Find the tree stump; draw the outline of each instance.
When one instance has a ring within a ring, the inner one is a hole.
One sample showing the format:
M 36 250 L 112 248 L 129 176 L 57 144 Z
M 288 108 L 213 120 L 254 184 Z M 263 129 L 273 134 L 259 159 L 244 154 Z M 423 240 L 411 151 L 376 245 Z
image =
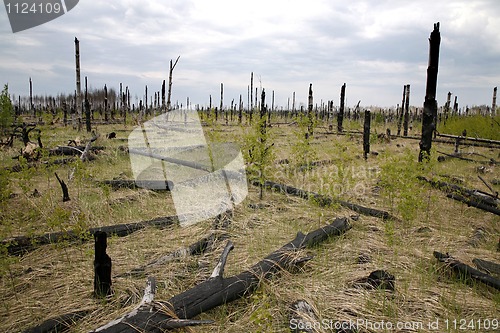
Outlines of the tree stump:
M 107 244 L 107 236 L 106 232 L 98 231 L 94 234 L 95 244 L 94 274 L 94 295 L 97 297 L 104 297 L 112 294 L 111 285 L 111 272 L 112 264 L 111 259 L 106 252 Z

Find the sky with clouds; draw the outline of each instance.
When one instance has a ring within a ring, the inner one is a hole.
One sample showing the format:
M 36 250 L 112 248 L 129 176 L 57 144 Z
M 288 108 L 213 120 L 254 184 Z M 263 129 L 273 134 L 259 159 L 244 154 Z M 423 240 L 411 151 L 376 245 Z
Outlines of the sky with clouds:
M 458 97 L 460 105 L 491 105 L 492 88 L 500 84 L 500 0 L 419 0 L 411 1 L 389 0 L 371 1 L 349 0 L 256 0 L 250 1 L 230 0 L 157 0 L 145 1 L 129 0 L 115 1 L 81 0 L 76 7 L 59 18 L 37 27 L 13 34 L 9 24 L 5 6 L 0 6 L 0 84 L 8 83 L 10 93 L 25 95 L 29 94 L 29 77 L 33 79 L 34 95 L 72 93 L 75 89 L 74 36 L 80 40 L 82 81 L 86 75 L 91 88 L 102 88 L 105 84 L 118 90 L 120 82 L 130 87 L 133 104 L 143 97 L 146 84 L 150 95 L 161 88 L 162 79 L 168 79 L 169 61 L 180 56 L 173 78 L 172 100 L 184 104 L 188 96 L 192 104 L 207 105 L 211 94 L 214 105 L 220 104 L 220 84 L 224 83 L 224 105 L 230 105 L 233 99 L 237 103 L 241 94 L 246 105 L 250 73 L 254 72 L 254 86 L 266 88 L 269 105 L 271 93 L 274 89 L 276 105 L 286 106 L 294 91 L 298 105 L 307 102 L 309 83 L 313 84 L 315 104 L 332 100 L 338 106 L 341 86 L 345 81 L 347 105 L 352 107 L 361 99 L 361 105 L 392 106 L 401 103 L 403 85 L 411 84 L 410 105 L 423 106 L 430 33 L 435 22 L 440 22 L 441 41 L 437 99 L 439 105 L 445 104 L 448 90 Z

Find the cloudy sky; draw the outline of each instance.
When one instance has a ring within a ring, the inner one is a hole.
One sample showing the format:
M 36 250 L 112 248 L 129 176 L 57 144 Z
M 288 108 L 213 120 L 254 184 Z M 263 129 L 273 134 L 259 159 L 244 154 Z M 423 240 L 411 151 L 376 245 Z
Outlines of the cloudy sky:
M 297 104 L 306 103 L 309 83 L 313 84 L 315 103 L 331 100 L 338 106 L 341 85 L 346 82 L 347 106 L 353 106 L 361 99 L 361 105 L 394 106 L 401 102 L 403 85 L 411 84 L 411 105 L 423 106 L 428 55 L 428 38 L 435 22 L 439 22 L 442 37 L 438 81 L 438 105 L 444 104 L 448 90 L 457 95 L 460 106 L 490 104 L 493 87 L 500 84 L 500 0 L 429 0 L 417 1 L 383 0 L 377 1 L 341 0 L 232 0 L 160 0 L 148 1 L 126 0 L 114 1 L 80 0 L 79 4 L 65 15 L 43 25 L 13 34 L 4 7 L 0 6 L 0 84 L 8 83 L 10 93 L 25 95 L 29 93 L 29 76 L 34 80 L 34 94 L 72 93 L 75 88 L 74 36 L 80 40 L 82 79 L 87 76 L 91 87 L 100 88 L 105 84 L 118 90 L 120 82 L 130 87 L 133 103 L 143 96 L 145 84 L 151 92 L 160 90 L 162 79 L 168 79 L 169 61 L 180 56 L 174 75 L 172 100 L 185 104 L 187 96 L 195 104 L 207 105 L 211 94 L 215 105 L 219 105 L 220 83 L 224 84 L 224 104 L 229 105 L 233 99 L 237 102 L 241 93 L 246 104 L 250 73 L 254 71 L 254 85 L 267 89 L 268 97 L 275 90 L 276 104 L 286 106 L 288 98 L 296 91 Z

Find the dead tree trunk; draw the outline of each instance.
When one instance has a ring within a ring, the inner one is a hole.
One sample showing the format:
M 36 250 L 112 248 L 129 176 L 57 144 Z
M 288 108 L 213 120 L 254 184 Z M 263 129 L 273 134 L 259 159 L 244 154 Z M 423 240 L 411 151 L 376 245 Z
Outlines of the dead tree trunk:
M 145 114 L 148 115 L 149 115 L 148 110 L 148 93 L 147 84 L 145 87 Z
M 307 128 L 306 139 L 311 138 L 312 138 L 313 134 L 314 121 L 313 116 L 313 95 L 312 84 L 311 82 L 309 89 L 308 103 L 307 122 Z
M 79 41 L 75 36 L 74 44 L 75 42 L 75 49 L 76 71 L 76 107 L 78 122 L 78 131 L 82 130 L 81 129 L 82 117 L 82 110 L 81 89 L 80 68 L 80 58 Z
M 65 202 L 70 201 L 69 192 L 67 186 L 63 180 L 61 180 L 57 174 L 56 172 L 55 175 L 62 189 L 63 195 L 63 202 Z
M 432 137 L 436 127 L 435 121 L 437 117 L 437 102 L 435 98 L 436 94 L 439 57 L 439 50 L 441 38 L 439 28 L 439 22 L 434 24 L 434 29 L 431 34 L 429 40 L 430 47 L 429 50 L 429 60 L 427 72 L 426 94 L 424 104 L 422 119 L 422 135 L 420 143 L 420 151 L 418 160 L 421 162 L 430 158 L 430 153 L 432 142 Z
M 403 95 L 402 99 L 401 108 L 398 116 L 398 126 L 397 135 L 400 136 L 404 110 L 406 95 L 406 91 L 407 87 L 405 84 L 403 90 Z
M 107 87 L 105 83 L 104 90 L 104 110 L 105 122 L 107 123 L 109 121 L 108 104 L 108 98 Z
M 209 279 L 180 294 L 173 297 L 166 301 L 161 301 L 145 303 L 141 302 L 141 306 L 135 309 L 121 318 L 93 331 L 95 332 L 119 333 L 134 332 L 140 330 L 158 332 L 165 329 L 192 325 L 193 324 L 207 323 L 211 321 L 190 321 L 185 319 L 193 318 L 201 313 L 243 297 L 253 292 L 262 279 L 270 279 L 284 270 L 289 270 L 300 266 L 312 257 L 297 257 L 297 251 L 314 246 L 333 236 L 340 236 L 352 227 L 346 218 L 338 218 L 328 225 L 311 232 L 306 235 L 299 232 L 295 239 L 269 255 L 246 271 L 232 277 L 224 278 L 223 273 L 228 255 L 233 248 L 233 244 L 229 241 L 224 250 L 218 263 Z
M 180 57 L 179 55 L 178 57 L 175 62 L 175 63 L 172 62 L 172 58 L 170 61 L 169 80 L 168 92 L 167 105 L 167 111 L 170 111 L 171 107 L 171 95 L 172 83 L 173 71 Z
M 85 76 L 85 103 L 84 101 L 85 106 L 86 124 L 86 130 L 89 134 L 91 131 L 91 116 L 90 103 L 88 99 L 87 76 L 86 78 Z
M 30 98 L 30 111 L 34 112 L 33 113 L 33 116 L 36 120 L 36 111 L 33 102 L 33 89 L 32 80 L 30 76 L 29 80 L 29 84 Z
M 445 105 L 444 112 L 444 123 L 445 125 L 447 121 L 449 116 L 450 111 L 451 99 L 451 92 L 448 92 L 447 97 L 447 101 Z
M 406 87 L 406 91 L 405 106 L 403 130 L 403 136 L 408 136 L 409 115 L 409 107 L 410 89 L 410 85 L 409 83 Z
M 496 116 L 496 103 L 497 91 L 497 87 L 494 87 L 493 91 L 492 106 L 491 112 L 491 116 L 494 117 Z
M 364 159 L 367 160 L 369 152 L 370 152 L 370 133 L 371 117 L 371 113 L 369 110 L 365 110 L 364 122 L 363 143 Z
M 341 88 L 340 105 L 339 111 L 337 117 L 337 131 L 340 133 L 342 133 L 343 129 L 343 119 L 344 115 L 345 99 L 345 94 L 346 84 L 344 83 Z
M 166 110 L 166 96 L 165 98 L 166 91 L 165 80 L 163 80 L 161 92 L 162 103 L 161 108 L 162 111 L 161 111 L 163 114 Z
M 112 262 L 110 256 L 106 253 L 107 243 L 107 236 L 106 232 L 99 231 L 94 234 L 95 244 L 94 274 L 94 295 L 97 297 L 104 297 L 112 294 L 111 285 L 112 283 L 111 278 Z

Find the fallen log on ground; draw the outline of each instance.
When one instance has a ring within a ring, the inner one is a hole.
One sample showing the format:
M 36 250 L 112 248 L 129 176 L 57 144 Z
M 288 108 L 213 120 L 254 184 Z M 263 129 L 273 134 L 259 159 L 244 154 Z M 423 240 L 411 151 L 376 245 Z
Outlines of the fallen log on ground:
M 285 269 L 289 270 L 295 268 L 304 262 L 304 258 L 298 258 L 297 251 L 309 247 L 316 245 L 326 240 L 330 237 L 341 235 L 351 228 L 347 218 L 337 218 L 330 224 L 305 235 L 299 232 L 295 239 L 269 255 L 246 271 L 232 277 L 224 278 L 223 273 L 226 261 L 233 245 L 229 240 L 218 263 L 209 279 L 180 294 L 173 297 L 166 301 L 149 302 L 135 309 L 119 319 L 111 322 L 93 332 L 122 333 L 142 331 L 149 332 L 158 332 L 173 327 L 190 326 L 189 322 L 182 322 L 193 318 L 199 314 L 252 293 L 258 286 L 262 279 L 269 279 Z M 194 323 L 199 324 L 199 320 Z
M 326 206 L 337 203 L 344 207 L 348 208 L 360 214 L 376 217 L 384 219 L 396 219 L 395 217 L 391 216 L 388 212 L 363 206 L 338 199 L 335 199 L 328 196 L 313 192 L 306 191 L 301 189 L 286 185 L 273 182 L 274 181 L 264 181 L 264 187 L 279 191 L 284 193 L 289 194 L 300 197 L 304 199 L 312 199 L 318 202 L 321 206 Z M 258 186 L 258 182 L 254 182 L 253 185 Z
M 471 261 L 476 265 L 478 269 L 486 272 L 489 274 L 494 274 L 498 276 L 500 276 L 500 264 L 493 262 L 476 258 Z
M 89 311 L 83 310 L 66 314 L 53 318 L 51 318 L 36 326 L 23 331 L 23 333 L 45 333 L 64 332 L 70 329 L 70 327 L 87 315 Z
M 115 180 L 104 180 L 98 181 L 99 184 L 108 185 L 114 190 L 123 189 L 121 188 L 134 189 L 143 188 L 150 189 L 156 191 L 169 191 L 173 188 L 173 184 L 171 181 L 159 180 L 134 180 L 119 179 Z
M 453 153 L 451 154 L 443 152 L 438 150 L 437 152 L 445 156 L 438 156 L 438 161 L 441 162 L 445 161 L 449 158 L 454 158 L 466 161 L 483 164 L 489 164 L 494 165 L 499 163 L 491 157 L 489 160 L 479 160 L 473 159 L 466 157 L 464 157 L 464 154 L 460 153 Z
M 482 272 L 470 266 L 463 263 L 447 254 L 439 253 L 441 252 L 434 251 L 433 254 L 435 258 L 442 262 L 446 264 L 454 271 L 460 275 L 464 276 L 483 283 L 492 287 L 500 291 L 500 280 L 495 278 L 488 274 Z
M 57 147 L 49 150 L 49 155 L 56 155 L 75 156 L 81 156 L 82 154 L 85 150 L 87 146 L 59 146 Z M 100 150 L 104 150 L 106 148 L 103 146 L 96 146 L 92 147 L 89 147 L 88 151 L 95 152 Z
M 452 193 L 448 193 L 447 197 L 464 203 L 471 207 L 477 208 L 500 216 L 500 209 L 485 203 L 481 201 L 475 201 L 477 200 L 471 198 L 467 198 L 458 194 Z
M 497 198 L 491 194 L 478 190 L 474 189 L 470 189 L 454 184 L 438 180 L 428 179 L 422 176 L 417 176 L 417 179 L 424 181 L 428 183 L 432 186 L 441 190 L 449 194 L 458 195 L 469 198 L 474 202 L 486 205 L 495 208 L 498 206 L 497 202 Z
M 116 277 L 129 276 L 139 276 L 145 274 L 147 270 L 162 265 L 166 264 L 172 261 L 184 258 L 190 256 L 200 255 L 209 251 L 213 249 L 215 243 L 219 240 L 226 239 L 228 235 L 226 234 L 212 233 L 202 238 L 189 246 L 180 248 L 159 257 L 153 260 L 147 264 L 139 267 L 134 268 L 127 272 L 116 276 Z
M 164 227 L 178 223 L 178 216 L 166 216 L 144 221 L 133 223 L 120 224 L 100 227 L 90 228 L 85 232 L 72 230 L 48 233 L 36 236 L 18 236 L 2 240 L 0 244 L 6 247 L 10 255 L 19 255 L 33 250 L 37 247 L 43 245 L 67 241 L 82 241 L 92 239 L 88 236 L 92 236 L 99 231 L 105 232 L 109 235 L 115 235 L 119 237 L 125 236 L 149 226 Z
M 456 139 L 458 138 L 462 140 L 476 142 L 485 143 L 495 145 L 499 145 L 500 147 L 500 141 L 487 139 L 470 137 L 462 136 L 451 135 L 447 134 L 443 134 L 437 133 L 437 136 L 442 137 Z

